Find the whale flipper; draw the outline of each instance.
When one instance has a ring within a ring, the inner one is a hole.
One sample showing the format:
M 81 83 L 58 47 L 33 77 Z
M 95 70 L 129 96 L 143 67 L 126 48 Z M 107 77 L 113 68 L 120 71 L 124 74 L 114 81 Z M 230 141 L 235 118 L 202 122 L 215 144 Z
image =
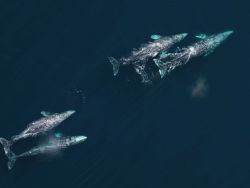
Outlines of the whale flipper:
M 203 39 L 207 38 L 207 35 L 202 33 L 200 34 L 195 35 L 195 37 L 199 39 Z
M 151 35 L 150 38 L 154 40 L 158 40 L 159 39 L 163 37 L 159 35 Z
M 42 111 L 40 112 L 42 116 L 46 117 L 52 115 L 52 113 L 47 111 Z
M 161 52 L 160 55 L 160 59 L 166 58 L 168 55 L 166 52 Z

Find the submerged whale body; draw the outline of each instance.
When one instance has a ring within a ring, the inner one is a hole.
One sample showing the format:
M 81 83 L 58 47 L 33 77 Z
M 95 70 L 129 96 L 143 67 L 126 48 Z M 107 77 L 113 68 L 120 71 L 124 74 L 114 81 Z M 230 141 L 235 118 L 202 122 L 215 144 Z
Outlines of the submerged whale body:
M 10 146 L 19 140 L 24 139 L 30 137 L 34 137 L 45 133 L 59 125 L 61 123 L 70 116 L 76 112 L 72 110 L 70 110 L 65 112 L 52 114 L 43 110 L 41 113 L 44 117 L 40 119 L 29 124 L 28 125 L 26 129 L 19 134 L 11 137 L 11 140 L 7 140 L 3 138 L 0 138 L 0 143 L 4 146 L 4 150 L 7 157 L 9 159 L 8 164 L 8 168 L 10 171 L 13 167 L 17 159 L 21 157 L 25 157 L 57 151 L 80 143 L 86 140 L 88 138 L 85 136 L 78 136 L 64 137 L 62 133 L 58 132 L 54 134 L 55 138 L 56 139 L 51 139 L 45 144 L 35 147 L 30 150 L 18 155 L 17 155 L 12 151 L 10 150 Z
M 7 156 L 9 160 L 8 163 L 8 168 L 10 171 L 13 167 L 17 159 L 23 157 L 35 156 L 36 155 L 43 154 L 67 148 L 68 147 L 81 143 L 87 139 L 87 137 L 83 136 L 73 136 L 69 137 L 63 137 L 55 139 L 46 144 L 35 147 L 28 151 L 18 155 L 15 155 L 11 150 Z
M 44 134 L 54 128 L 60 124 L 65 120 L 75 113 L 75 111 L 74 110 L 70 110 L 62 113 L 49 114 L 47 111 L 46 114 L 43 110 L 41 113 L 45 117 L 40 118 L 40 119 L 33 122 L 27 125 L 27 128 L 19 134 L 14 136 L 12 136 L 10 140 L 8 140 L 4 138 L 0 138 L 0 143 L 3 145 L 6 156 L 10 156 L 11 154 L 10 147 L 16 142 L 22 139 L 24 139 L 30 137 L 34 137 Z
M 150 42 L 146 44 L 142 44 L 140 48 L 139 49 L 135 49 L 131 52 L 129 56 L 125 57 L 123 57 L 118 60 L 113 57 L 108 57 L 109 60 L 113 67 L 113 73 L 115 77 L 118 74 L 120 66 L 124 66 L 132 64 L 135 68 L 136 72 L 142 76 L 142 82 L 147 82 L 147 75 L 145 71 L 145 67 L 148 60 L 157 56 L 160 52 L 169 50 L 173 45 L 179 42 L 184 39 L 187 35 L 187 33 L 181 33 L 183 34 L 178 34 L 170 36 L 161 37 L 160 35 L 152 35 L 151 37 L 154 41 Z
M 204 35 L 195 36 L 201 39 L 197 42 L 187 47 L 185 47 L 181 49 L 176 50 L 176 52 L 172 53 L 165 53 L 165 55 L 157 59 L 156 57 L 154 60 L 155 64 L 159 67 L 159 72 L 162 78 L 167 74 L 169 73 L 177 67 L 186 64 L 191 58 L 201 56 L 206 56 L 213 52 L 215 48 L 216 48 L 234 32 L 232 31 L 228 31 L 208 36 Z
M 134 49 L 127 57 L 123 57 L 117 60 L 113 57 L 108 57 L 110 62 L 113 67 L 113 73 L 115 77 L 118 74 L 120 66 L 132 65 L 137 73 L 142 77 L 142 83 L 151 83 L 151 80 L 157 77 L 163 78 L 166 75 L 179 66 L 186 64 L 191 58 L 201 56 L 206 56 L 213 52 L 215 48 L 216 48 L 234 32 L 232 31 L 226 31 L 221 33 L 210 35 L 208 35 L 201 33 L 194 36 L 198 39 L 198 41 L 186 47 L 182 48 L 177 47 L 177 49 L 173 52 L 169 52 L 170 48 L 182 40 L 187 36 L 187 33 L 178 34 L 170 36 L 164 37 L 157 35 L 152 35 L 149 37 L 155 41 L 144 44 L 138 49 Z

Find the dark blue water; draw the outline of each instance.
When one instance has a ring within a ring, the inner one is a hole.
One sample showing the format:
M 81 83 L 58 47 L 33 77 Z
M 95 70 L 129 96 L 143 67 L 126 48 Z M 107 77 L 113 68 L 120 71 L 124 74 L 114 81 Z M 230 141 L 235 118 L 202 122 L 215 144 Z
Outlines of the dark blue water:
M 39 2 L 31 0 L 21 1 L 13 1 L 1 0 L 0 5 L 0 103 L 1 107 L 0 126 L 0 135 L 7 138 L 22 131 L 28 123 L 39 118 L 42 110 L 57 112 L 73 109 L 78 112 L 56 129 L 66 135 L 86 135 L 89 139 L 84 143 L 70 148 L 57 156 L 41 156 L 17 160 L 14 170 L 8 171 L 6 165 L 7 160 L 1 148 L 0 152 L 0 188 L 33 187 L 120 188 L 190 188 L 250 188 L 250 123 L 249 119 L 250 91 L 250 60 L 249 55 L 250 31 L 249 20 L 250 12 L 249 3 L 243 1 L 227 0 L 215 1 L 185 0 L 156 0 L 152 1 L 118 0 L 49 1 L 45 0 Z M 187 65 L 176 70 L 167 78 L 156 81 L 150 85 L 142 85 L 139 78 L 130 67 L 123 68 L 117 78 L 113 78 L 111 65 L 107 62 L 107 56 L 119 57 L 125 55 L 133 48 L 148 40 L 151 34 L 167 35 L 185 32 L 192 34 L 201 33 L 216 33 L 232 29 L 236 32 L 209 56 L 194 59 Z M 209 90 L 203 98 L 191 97 L 189 87 L 200 77 L 205 78 Z M 15 152 L 23 152 L 35 139 L 15 145 Z

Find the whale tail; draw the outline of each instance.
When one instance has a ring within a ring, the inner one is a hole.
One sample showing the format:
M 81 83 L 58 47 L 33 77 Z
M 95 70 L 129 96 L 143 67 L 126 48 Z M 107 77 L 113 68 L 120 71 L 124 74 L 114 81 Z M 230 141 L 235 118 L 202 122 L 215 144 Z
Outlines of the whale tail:
M 12 146 L 12 141 L 10 141 L 4 138 L 0 138 L 0 142 L 3 146 L 4 147 L 4 151 L 9 160 L 8 163 L 8 169 L 11 170 L 15 163 L 17 157 L 16 156 L 10 149 L 11 144 Z
M 7 155 L 8 154 L 10 150 L 10 146 L 12 145 L 12 142 L 4 138 L 0 138 L 0 143 L 3 145 L 5 154 Z
M 162 61 L 157 59 L 153 59 L 153 60 L 159 69 L 159 73 L 162 79 L 166 74 L 167 72 L 167 66 L 163 64 L 165 63 L 162 63 Z
M 120 65 L 119 61 L 117 60 L 113 57 L 108 57 L 109 60 L 113 67 L 113 73 L 115 77 L 117 74 L 118 74 Z
M 7 164 L 8 168 L 8 170 L 11 170 L 13 167 L 15 163 L 17 158 L 18 158 L 10 149 L 7 155 L 7 156 L 9 160 Z

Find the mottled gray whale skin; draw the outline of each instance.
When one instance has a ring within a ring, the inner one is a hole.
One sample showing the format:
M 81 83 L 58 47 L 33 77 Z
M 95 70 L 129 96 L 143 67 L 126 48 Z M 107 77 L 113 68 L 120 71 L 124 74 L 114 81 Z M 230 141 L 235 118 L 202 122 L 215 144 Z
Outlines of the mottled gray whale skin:
M 50 130 L 54 128 L 60 124 L 65 120 L 75 113 L 75 111 L 71 110 L 61 113 L 56 113 L 51 115 L 47 115 L 44 117 L 40 118 L 40 119 L 29 124 L 28 124 L 26 129 L 19 134 L 14 136 L 12 136 L 10 140 L 8 140 L 4 138 L 0 138 L 0 142 L 3 146 L 4 147 L 4 151 L 7 156 L 10 155 L 10 148 L 13 144 L 19 140 L 24 139 L 30 137 L 35 137 L 39 135 L 44 134 Z
M 144 70 L 145 64 L 149 59 L 149 58 L 153 58 L 157 56 L 160 52 L 169 50 L 173 45 L 179 42 L 184 39 L 187 35 L 187 33 L 181 33 L 183 34 L 178 34 L 170 36 L 162 37 L 160 37 L 156 39 L 152 42 L 150 42 L 146 44 L 142 44 L 139 49 L 134 49 L 130 54 L 128 57 L 123 57 L 118 60 L 112 57 L 108 57 L 109 60 L 113 67 L 113 73 L 115 77 L 118 74 L 120 66 L 124 66 L 128 65 L 133 64 L 138 74 L 144 74 Z
M 84 136 L 72 136 L 70 137 L 63 137 L 59 139 L 59 138 L 52 140 L 47 144 L 38 146 L 33 148 L 30 150 L 19 155 L 15 155 L 12 151 L 9 152 L 11 153 L 7 156 L 9 160 L 8 163 L 8 168 L 10 171 L 13 167 L 17 159 L 18 158 L 23 157 L 27 157 L 42 154 L 51 152 L 63 149 L 83 142 L 88 138 Z
M 163 77 L 177 67 L 186 64 L 191 58 L 199 56 L 206 56 L 213 52 L 216 47 L 217 47 L 233 33 L 233 31 L 228 31 L 208 36 L 189 46 L 184 48 L 180 49 L 173 53 L 167 53 L 163 56 L 158 59 L 154 59 L 155 64 L 158 66 L 161 77 Z
M 34 137 L 44 133 L 54 128 L 60 124 L 65 120 L 75 113 L 75 111 L 71 110 L 61 113 L 57 113 L 43 117 L 42 118 L 27 125 L 27 128 L 19 134 L 11 138 L 12 142 L 15 142 L 21 139 L 24 139 L 30 137 Z

